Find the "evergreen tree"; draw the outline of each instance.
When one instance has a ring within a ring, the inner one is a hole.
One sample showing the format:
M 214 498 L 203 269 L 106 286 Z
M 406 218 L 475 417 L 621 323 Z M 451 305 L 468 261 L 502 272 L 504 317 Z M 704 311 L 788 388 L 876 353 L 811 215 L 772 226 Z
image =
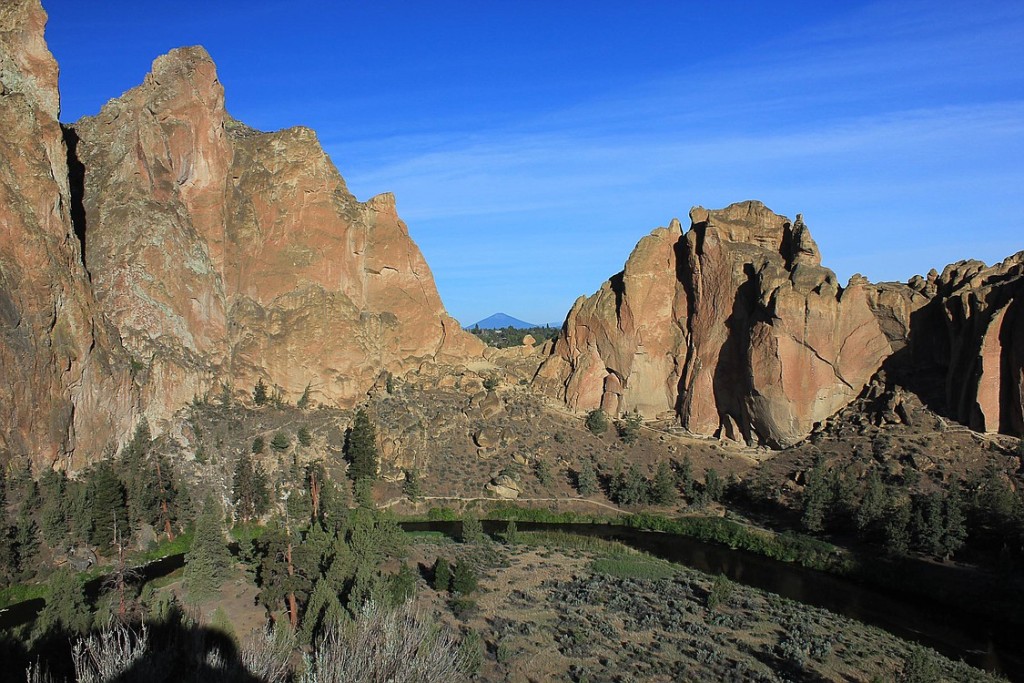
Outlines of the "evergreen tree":
M 255 405 L 260 406 L 266 404 L 268 397 L 266 384 L 263 382 L 262 378 L 259 378 L 254 388 L 253 395 L 253 400 Z
M 69 509 L 68 490 L 68 480 L 66 474 L 62 471 L 56 471 L 47 469 L 40 480 L 40 489 L 42 501 L 42 506 L 40 510 L 40 523 L 43 539 L 50 548 L 58 548 L 64 545 L 67 539 L 70 529 L 68 518 Z
M 43 608 L 32 627 L 33 640 L 40 640 L 52 635 L 84 634 L 89 630 L 92 620 L 85 596 L 83 578 L 68 567 L 62 567 L 52 575 L 49 582 L 50 592 Z
M 909 548 L 911 540 L 910 524 L 911 520 L 911 507 L 906 501 L 896 500 L 891 503 L 887 512 L 884 528 L 885 541 L 887 551 L 896 554 L 906 553 Z
M 202 512 L 195 523 L 193 540 L 185 559 L 184 580 L 191 601 L 198 603 L 206 600 L 217 594 L 221 585 L 228 575 L 232 560 L 225 541 L 222 524 L 223 514 L 220 506 L 212 495 L 207 497 Z
M 677 498 L 677 493 L 675 485 L 675 478 L 667 462 L 661 461 L 658 466 L 651 487 L 651 498 L 653 503 L 660 505 L 669 505 L 675 502 Z
M 720 501 L 724 494 L 724 484 L 722 479 L 718 472 L 715 468 L 707 468 L 705 472 L 704 493 L 710 501 Z
M 867 536 L 884 517 L 887 496 L 880 475 L 876 470 L 872 470 L 868 475 L 866 488 L 855 513 L 854 520 L 856 527 L 862 535 Z
M 234 472 L 232 501 L 235 505 L 236 513 L 241 520 L 246 521 L 259 518 L 269 508 L 269 493 L 265 473 L 260 463 L 254 463 L 252 458 L 244 453 L 239 456 Z
M 419 499 L 422 494 L 419 472 L 415 469 L 409 469 L 405 471 L 405 479 L 403 485 L 403 492 L 410 500 L 415 501 Z
M 286 434 L 282 431 L 277 431 L 273 437 L 270 444 L 272 449 L 279 452 L 282 452 L 286 450 L 291 446 L 290 441 Z
M 819 533 L 825 530 L 826 517 L 832 504 L 832 489 L 828 474 L 823 464 L 819 462 L 808 472 L 806 485 L 802 498 L 802 515 L 801 522 L 804 528 L 813 533 Z
M 109 549 L 114 541 L 114 528 L 125 530 L 130 528 L 128 521 L 125 489 L 109 461 L 105 460 L 100 462 L 89 471 L 86 495 L 89 507 L 90 526 L 89 539 L 92 544 L 103 549 Z
M 593 464 L 590 460 L 585 460 L 581 463 L 579 471 L 576 474 L 576 487 L 579 494 L 583 496 L 588 496 L 597 492 L 598 488 L 598 479 Z
M 265 443 L 264 439 L 261 435 L 257 435 L 253 440 L 251 446 L 251 452 L 254 454 L 260 454 L 264 452 L 265 448 Z
M 31 500 L 27 499 L 20 508 L 15 522 L 14 544 L 16 549 L 17 565 L 22 576 L 26 576 L 34 565 L 38 557 L 39 543 L 39 529 L 32 511 Z
M 638 440 L 642 426 L 642 419 L 639 413 L 635 411 L 626 416 L 618 425 L 618 429 L 620 437 L 625 444 L 633 444 Z
M 476 590 L 478 581 L 475 569 L 466 558 L 456 564 L 452 577 L 451 588 L 452 592 L 465 597 Z
M 966 541 L 968 533 L 960 495 L 958 491 L 954 490 L 947 495 L 943 503 L 943 518 L 944 526 L 943 533 L 938 550 L 938 555 L 947 560 L 960 549 Z
M 683 494 L 687 501 L 693 501 L 695 495 L 695 491 L 692 461 L 689 454 L 685 455 L 676 472 L 676 483 L 677 487 Z
M 336 591 L 329 581 L 325 579 L 319 579 L 315 584 L 306 607 L 302 622 L 301 636 L 304 643 L 312 645 L 330 628 L 343 622 L 348 616 L 343 607 Z
M 534 464 L 534 473 L 537 478 L 539 483 L 543 486 L 550 486 L 553 480 L 550 467 L 547 461 L 539 457 Z
M 450 590 L 452 577 L 450 565 L 447 559 L 441 557 L 437 557 L 433 567 L 433 585 L 434 589 L 440 592 L 446 592 Z
M 304 410 L 309 407 L 310 399 L 311 385 L 307 384 L 303 392 L 303 393 L 297 401 L 296 406 L 299 410 Z M 308 445 L 307 443 L 302 445 Z
M 377 478 L 378 458 L 376 443 L 376 431 L 365 410 L 359 409 L 356 414 L 353 426 L 349 431 L 345 449 L 345 452 L 349 462 L 349 476 L 354 480 L 365 478 Z
M 303 424 L 299 429 L 297 433 L 297 438 L 301 446 L 305 447 L 309 447 L 312 443 L 312 436 L 308 428 Z
M 314 581 L 320 577 L 320 550 L 305 542 L 302 534 L 273 523 L 261 539 L 260 552 L 262 559 L 258 575 L 258 581 L 260 588 L 259 599 L 269 609 L 274 610 L 283 607 L 287 613 L 292 627 L 297 628 L 301 611 L 310 596 Z
M 506 526 L 506 530 L 504 534 L 504 539 L 507 544 L 514 545 L 519 543 L 520 539 L 517 526 L 514 520 L 509 520 Z
M 647 504 L 650 500 L 650 486 L 647 479 L 640 470 L 637 464 L 633 463 L 625 474 L 620 472 L 615 479 L 613 498 L 618 505 L 638 505 Z
M 482 542 L 485 538 L 480 520 L 473 512 L 467 510 L 463 516 L 461 527 L 461 540 L 465 543 L 469 543 L 473 544 Z
M 594 434 L 599 436 L 605 433 L 608 427 L 608 420 L 603 410 L 596 409 L 589 412 L 585 421 L 586 428 Z
M 416 591 L 416 577 L 414 571 L 407 563 L 403 562 L 398 573 L 391 576 L 388 581 L 388 594 L 389 602 L 393 607 L 402 604 L 413 597 Z

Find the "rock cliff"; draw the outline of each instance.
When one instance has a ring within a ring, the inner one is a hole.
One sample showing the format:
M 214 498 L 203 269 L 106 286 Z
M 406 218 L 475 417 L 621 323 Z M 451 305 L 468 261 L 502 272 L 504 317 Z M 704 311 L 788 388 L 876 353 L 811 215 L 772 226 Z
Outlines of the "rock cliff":
M 157 59 L 143 83 L 64 131 L 58 122 L 57 67 L 42 38 L 46 18 L 37 0 L 19 0 L 0 7 L 1 189 L 0 295 L 2 403 L 1 448 L 46 466 L 62 455 L 93 459 L 109 444 L 121 441 L 141 415 L 157 426 L 187 402 L 227 387 L 237 395 L 248 394 L 258 377 L 292 401 L 309 388 L 314 401 L 349 405 L 365 394 L 383 372 L 402 373 L 423 363 L 479 357 L 484 346 L 446 314 L 428 267 L 387 194 L 360 203 L 352 195 L 310 129 L 298 128 L 262 134 L 230 118 L 213 62 L 202 47 L 181 48 Z
M 940 273 L 933 271 L 925 277 L 915 277 L 906 284 L 887 283 L 875 286 L 870 298 L 873 310 L 889 331 L 894 352 L 884 365 L 891 378 L 914 391 L 933 409 L 980 431 L 1024 435 L 1024 252 L 1020 252 L 991 267 L 979 261 L 961 261 L 948 266 Z
M 719 210 L 692 209 L 690 229 L 683 234 L 678 220 L 641 240 L 620 274 L 612 277 L 594 296 L 579 299 L 570 312 L 552 354 L 537 373 L 536 385 L 580 412 L 600 407 L 614 415 L 636 411 L 647 417 L 673 415 L 691 432 L 782 447 L 802 439 L 820 422 L 854 399 L 890 352 L 890 345 L 868 303 L 869 288 L 865 279 L 855 276 L 846 288 L 839 286 L 833 272 L 821 266 L 819 250 L 799 215 L 794 222 L 751 200 Z

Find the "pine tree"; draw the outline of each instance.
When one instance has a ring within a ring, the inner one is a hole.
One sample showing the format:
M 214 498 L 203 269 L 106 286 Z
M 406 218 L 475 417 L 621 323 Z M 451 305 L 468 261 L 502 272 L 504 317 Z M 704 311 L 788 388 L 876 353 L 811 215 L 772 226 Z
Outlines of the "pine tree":
M 128 521 L 125 489 L 109 461 L 105 460 L 97 464 L 88 474 L 88 487 L 86 493 L 91 524 L 89 539 L 92 544 L 104 549 L 110 548 L 114 539 L 114 529 L 130 529 Z
M 41 529 L 43 538 L 50 548 L 58 548 L 64 544 L 70 530 L 68 520 L 67 477 L 63 471 L 46 470 L 40 481 L 42 504 L 40 512 Z
M 304 410 L 309 407 L 310 399 L 311 385 L 307 384 L 305 388 L 303 393 L 297 401 L 295 406 L 301 410 Z
M 202 512 L 195 523 L 193 540 L 185 559 L 184 580 L 191 601 L 198 603 L 206 600 L 217 594 L 221 585 L 228 575 L 232 561 L 224 536 L 222 523 L 223 515 L 221 507 L 212 495 L 207 497 Z
M 376 431 L 365 410 L 361 409 L 356 414 L 353 426 L 349 432 L 345 450 L 349 463 L 349 476 L 354 480 L 365 478 L 377 478 L 378 458 L 376 443 Z
M 253 454 L 260 454 L 264 452 L 265 448 L 265 443 L 264 439 L 261 435 L 257 435 L 253 440 L 250 449 Z
M 297 433 L 297 438 L 301 446 L 305 447 L 309 447 L 312 443 L 312 436 L 308 428 L 303 424 L 299 429 Z
M 905 500 L 898 500 L 891 503 L 887 511 L 884 527 L 884 531 L 886 542 L 886 549 L 890 552 L 896 554 L 907 553 L 911 540 L 910 524 L 911 520 L 911 507 Z
M 239 456 L 234 472 L 232 501 L 235 505 L 236 513 L 241 520 L 248 521 L 259 517 L 269 508 L 269 493 L 265 473 L 260 463 L 254 463 L 251 457 L 244 453 Z
M 318 554 L 304 543 L 301 535 L 278 525 L 274 525 L 262 536 L 260 549 L 262 557 L 258 579 L 261 590 L 259 596 L 260 601 L 271 610 L 284 607 L 293 628 L 297 627 L 302 606 L 306 603 L 313 586 L 313 580 L 319 577 Z
M 634 444 L 639 438 L 642 426 L 642 419 L 639 413 L 635 411 L 626 416 L 618 425 L 618 429 L 620 437 L 625 444 Z

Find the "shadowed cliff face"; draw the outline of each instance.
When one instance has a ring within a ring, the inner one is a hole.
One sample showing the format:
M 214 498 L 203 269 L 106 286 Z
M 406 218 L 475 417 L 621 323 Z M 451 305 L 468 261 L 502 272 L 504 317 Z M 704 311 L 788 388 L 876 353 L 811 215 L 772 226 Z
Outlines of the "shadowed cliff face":
M 817 247 L 799 216 L 795 223 L 756 202 L 743 202 L 715 212 L 698 207 L 691 211 L 691 228 L 683 235 L 678 221 L 641 239 L 621 274 L 612 278 L 594 296 L 576 301 L 552 355 L 538 373 L 536 385 L 580 412 L 599 407 L 615 415 L 636 410 L 648 417 L 674 416 L 693 433 L 753 441 L 776 447 L 792 444 L 806 436 L 814 426 L 854 399 L 891 349 L 867 302 L 866 280 L 855 278 L 845 289 L 838 286 L 833 272 L 821 266 Z
M 387 194 L 362 203 L 353 197 L 311 130 L 300 128 L 261 134 L 229 118 L 214 65 L 203 48 L 183 48 L 158 58 L 143 83 L 76 124 L 65 135 L 57 121 L 57 68 L 43 41 L 44 14 L 37 0 L 20 0 L 0 7 L 0 137 L 0 218 L 0 279 L 2 448 L 45 465 L 74 452 L 80 465 L 124 438 L 143 414 L 158 427 L 184 404 L 227 386 L 244 396 L 259 377 L 293 401 L 309 386 L 314 401 L 349 405 L 364 395 L 384 370 L 400 374 L 428 360 L 445 361 L 481 355 L 484 346 L 446 314 L 428 267 Z
M 876 286 L 871 298 L 874 311 L 887 325 L 895 353 L 884 364 L 892 378 L 914 391 L 933 409 L 980 431 L 1024 435 L 1024 252 L 1020 252 L 991 267 L 977 261 L 962 261 L 947 266 L 941 274 L 933 271 L 926 277 L 915 277 L 905 285 L 887 283 Z

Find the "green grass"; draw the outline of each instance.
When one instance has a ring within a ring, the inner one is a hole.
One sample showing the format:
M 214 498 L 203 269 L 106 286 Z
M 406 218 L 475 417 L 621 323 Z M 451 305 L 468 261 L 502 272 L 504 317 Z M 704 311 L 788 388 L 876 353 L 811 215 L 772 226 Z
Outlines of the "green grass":
M 640 553 L 621 542 L 557 531 L 518 531 L 519 545 L 553 547 L 564 550 L 572 550 L 609 556 L 622 556 L 639 555 Z
M 46 598 L 49 594 L 50 590 L 48 584 L 15 584 L 0 590 L 0 610 L 17 603 L 37 598 Z
M 443 532 L 439 531 L 407 531 L 403 532 L 406 538 L 411 542 L 446 542 L 451 540 L 449 536 Z
M 192 529 L 180 534 L 172 541 L 162 541 L 154 547 L 139 554 L 133 556 L 133 563 L 142 564 L 173 555 L 187 552 L 191 545 L 193 536 Z
M 677 568 L 670 563 L 643 556 L 629 557 L 622 556 L 618 557 L 603 557 L 594 559 L 591 563 L 591 569 L 595 573 L 621 578 L 627 578 L 651 580 L 658 580 L 673 577 L 677 572 Z

